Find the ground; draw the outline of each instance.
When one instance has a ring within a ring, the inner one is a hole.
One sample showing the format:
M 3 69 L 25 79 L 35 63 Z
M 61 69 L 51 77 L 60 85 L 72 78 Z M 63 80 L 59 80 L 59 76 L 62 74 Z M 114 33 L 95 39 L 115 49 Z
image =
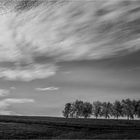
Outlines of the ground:
M 63 139 L 61 138 L 68 139 L 89 139 L 87 138 L 94 139 L 102 139 L 100 138 L 109 139 L 140 139 L 140 121 L 138 120 L 119 120 L 91 119 L 68 119 L 56 117 L 36 117 L 16 116 L 0 116 L 0 138 L 3 139 L 10 139 L 8 138 L 15 139 L 44 139 L 42 138 L 48 139 L 46 138 L 51 139 L 51 138 L 56 139 Z

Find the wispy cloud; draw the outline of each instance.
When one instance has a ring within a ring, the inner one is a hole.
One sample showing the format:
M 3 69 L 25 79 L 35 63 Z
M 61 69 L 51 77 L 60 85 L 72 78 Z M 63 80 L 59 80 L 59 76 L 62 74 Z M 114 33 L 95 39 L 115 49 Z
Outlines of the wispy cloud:
M 56 70 L 55 66 L 57 62 L 67 61 L 88 60 L 103 59 L 107 57 L 117 56 L 121 54 L 120 52 L 127 53 L 135 51 L 140 50 L 139 23 L 137 20 L 139 17 L 139 10 L 135 10 L 136 7 L 140 7 L 140 3 L 136 1 L 132 1 L 128 4 L 122 3 L 127 0 L 106 0 L 102 1 L 96 0 L 86 0 L 74 1 L 76 0 L 65 1 L 61 0 L 54 3 L 48 4 L 52 0 L 48 1 L 42 1 L 41 3 L 34 6 L 34 1 L 33 3 L 29 1 L 29 7 L 23 6 L 22 0 L 18 1 L 12 1 L 7 4 L 2 4 L 7 7 L 2 9 L 3 13 L 7 10 L 11 12 L 0 15 L 0 62 L 11 62 L 15 65 L 11 68 L 4 67 L 0 68 L 0 77 L 10 80 L 18 80 L 29 81 L 35 79 L 41 79 L 46 78 L 55 74 Z M 39 64 L 42 67 L 38 67 Z
M 54 91 L 60 89 L 57 87 L 48 87 L 44 88 L 36 88 L 37 91 Z
M 7 98 L 0 101 L 0 109 L 6 108 L 12 104 L 16 104 L 25 103 L 32 103 L 35 101 L 32 99 L 28 99 L 24 98 L 24 99 L 10 98 Z
M 9 95 L 9 90 L 4 89 L 0 89 L 0 97 Z
M 11 90 L 15 90 L 16 88 L 17 87 L 12 87 L 14 86 L 10 87 Z
M 34 101 L 34 99 L 20 98 L 22 99 L 14 98 L 7 98 L 0 101 L 0 114 L 6 115 L 17 114 L 17 113 L 12 112 L 14 111 L 9 111 L 7 110 L 9 106 L 11 106 L 13 104 L 18 104 L 29 103 L 33 103 Z
M 13 111 L 4 110 L 0 110 L 0 115 L 16 115 L 21 116 L 22 114 L 17 113 Z
M 73 72 L 69 71 L 65 71 L 64 73 L 67 74 L 71 74 Z
M 5 68 L 1 68 L 0 71 L 0 77 L 8 80 L 15 80 L 30 81 L 36 79 L 41 79 L 46 78 L 50 76 L 54 75 L 57 69 L 57 67 L 52 64 L 53 65 L 48 64 L 50 65 L 34 65 L 33 67 L 33 64 L 30 68 L 29 66 L 24 68 L 25 69 L 21 69 L 15 68 L 16 69 Z

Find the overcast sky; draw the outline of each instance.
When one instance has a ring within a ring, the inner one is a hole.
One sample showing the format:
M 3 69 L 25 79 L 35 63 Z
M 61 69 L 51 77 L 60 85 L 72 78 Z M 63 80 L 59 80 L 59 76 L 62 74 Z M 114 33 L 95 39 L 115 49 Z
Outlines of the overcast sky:
M 1 7 L 0 22 L 0 114 L 13 115 L 38 115 L 61 116 L 65 103 L 75 101 L 76 99 L 93 102 L 94 101 L 114 101 L 128 98 L 135 99 L 140 99 L 140 25 L 140 9 L 139 11 L 140 2 L 131 0 L 115 0 L 89 1 L 82 0 L 78 1 L 72 0 L 62 0 L 58 2 L 51 2 L 47 3 L 44 1 L 20 3 L 22 0 L 18 1 L 2 0 L 0 2 Z

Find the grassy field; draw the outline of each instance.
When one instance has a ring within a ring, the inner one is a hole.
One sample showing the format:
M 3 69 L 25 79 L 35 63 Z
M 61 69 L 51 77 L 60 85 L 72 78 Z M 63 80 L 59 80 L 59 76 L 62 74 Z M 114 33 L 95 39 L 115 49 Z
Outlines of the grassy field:
M 10 139 L 8 138 L 15 139 L 40 139 L 47 138 L 52 139 L 50 138 L 56 139 L 60 138 L 60 139 L 64 138 L 64 139 L 68 138 L 69 139 L 89 139 L 87 138 L 94 139 L 92 138 L 99 139 L 103 138 L 106 139 L 140 139 L 140 121 L 138 120 L 129 120 L 131 121 L 125 120 L 118 120 L 90 119 L 69 119 L 53 117 L 35 117 L 15 116 L 0 116 L 0 139 Z

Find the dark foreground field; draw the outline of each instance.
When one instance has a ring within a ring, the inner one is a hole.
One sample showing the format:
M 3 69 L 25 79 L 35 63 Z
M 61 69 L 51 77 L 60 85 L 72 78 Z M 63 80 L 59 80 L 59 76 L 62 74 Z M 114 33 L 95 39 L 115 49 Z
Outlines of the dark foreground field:
M 50 117 L 30 117 L 4 116 L 0 116 L 0 138 L 3 139 L 10 139 L 8 138 L 15 139 L 36 139 L 51 138 L 56 139 L 60 138 L 60 139 L 64 138 L 64 139 L 68 138 L 75 139 L 89 139 L 87 138 L 94 139 L 92 138 L 98 139 L 102 139 L 100 138 L 107 139 L 140 139 L 140 121 L 137 120 L 133 121 L 123 120 L 105 120 L 85 119 L 69 119 Z

